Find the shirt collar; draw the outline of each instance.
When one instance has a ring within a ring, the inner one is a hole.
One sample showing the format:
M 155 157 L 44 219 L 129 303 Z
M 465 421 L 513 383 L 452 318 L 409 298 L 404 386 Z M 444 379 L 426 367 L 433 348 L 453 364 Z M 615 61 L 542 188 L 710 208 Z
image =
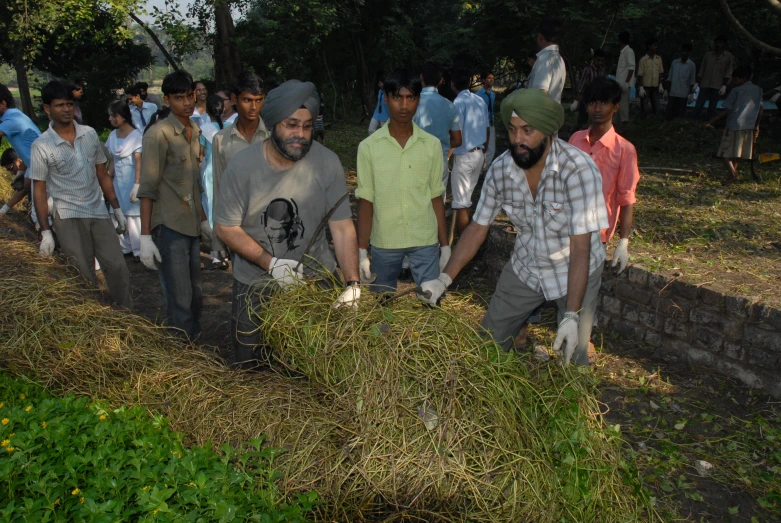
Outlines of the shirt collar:
M 64 140 L 53 128 L 53 121 L 49 121 L 49 130 L 51 131 L 51 135 L 55 145 L 59 145 L 63 143 L 69 143 Z M 75 139 L 85 135 L 87 127 L 79 124 L 74 120 L 73 124 L 76 130 Z
M 538 193 L 539 195 L 539 190 L 543 185 L 544 181 L 549 177 L 548 173 L 552 176 L 559 172 L 560 167 L 558 158 L 559 152 L 559 146 L 557 142 L 557 139 L 552 137 L 550 146 L 541 175 L 538 187 Z M 510 171 L 508 174 L 516 176 L 516 183 L 520 183 L 517 178 L 524 177 L 526 176 L 525 170 L 520 167 L 512 160 L 510 163 Z
M 174 127 L 175 135 L 185 134 L 185 127 L 177 117 L 172 113 L 165 119 Z M 200 128 L 190 119 L 190 125 L 195 133 L 196 130 L 198 135 L 201 133 Z
M 556 44 L 552 44 L 548 46 L 539 51 L 536 56 L 539 57 L 543 54 L 545 53 L 554 52 L 559 52 L 559 46 Z
M 237 122 L 238 124 L 238 115 L 232 124 L 230 124 L 230 135 L 240 136 L 242 140 L 246 141 L 243 136 L 238 129 Z M 254 132 L 253 137 L 259 134 L 259 133 L 267 131 L 264 124 L 263 120 L 259 116 L 259 122 Z
M 436 87 L 431 87 L 427 86 L 422 89 L 421 94 L 424 93 L 434 93 L 438 92 Z
M 382 126 L 379 130 L 375 132 L 378 140 L 386 139 L 398 147 L 401 148 L 400 144 L 396 140 L 392 138 L 389 132 L 389 124 L 387 124 Z M 412 121 L 413 131 L 403 150 L 410 148 L 416 141 L 424 139 L 418 126 Z
M 609 149 L 615 146 L 615 144 L 618 140 L 617 135 L 613 126 L 595 143 L 601 143 L 604 147 Z M 586 138 L 587 142 L 589 139 L 589 134 L 590 126 L 588 130 L 587 128 Z M 592 147 L 596 145 L 589 142 Z

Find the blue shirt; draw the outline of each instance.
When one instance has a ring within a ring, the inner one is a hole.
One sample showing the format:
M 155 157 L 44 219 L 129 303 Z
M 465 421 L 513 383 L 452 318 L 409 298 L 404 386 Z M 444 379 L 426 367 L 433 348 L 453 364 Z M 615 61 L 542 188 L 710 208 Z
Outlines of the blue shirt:
M 439 139 L 444 154 L 448 153 L 450 146 L 450 131 L 461 131 L 461 120 L 454 104 L 437 93 L 437 89 L 433 87 L 426 87 L 421 90 L 419 105 L 413 119 L 414 123 L 423 130 L 433 135 Z
M 0 131 L 4 133 L 6 138 L 23 162 L 29 167 L 31 163 L 30 157 L 32 144 L 41 134 L 38 128 L 29 117 L 17 109 L 9 107 L 0 119 Z
M 756 125 L 757 119 L 762 102 L 763 92 L 761 88 L 750 81 L 747 81 L 741 85 L 733 88 L 722 105 L 730 111 L 727 117 L 726 129 L 731 131 L 744 130 L 753 130 Z
M 139 110 L 138 107 L 132 104 L 128 104 L 129 106 L 133 124 L 143 135 L 143 131 L 150 122 L 152 117 L 157 111 L 157 107 L 155 104 L 148 102 L 143 102 L 142 109 Z
M 481 97 L 487 105 L 488 111 L 490 127 L 494 125 L 495 99 L 495 93 L 493 89 L 489 92 L 486 91 L 485 88 L 480 88 L 476 93 L 476 95 Z
M 487 140 L 487 130 L 489 124 L 487 107 L 483 99 L 468 90 L 462 90 L 453 102 L 458 112 L 462 127 L 462 145 L 455 149 L 454 154 L 464 154 L 477 147 L 482 147 Z
M 378 95 L 378 99 L 376 107 L 374 112 L 372 118 L 382 122 L 389 120 L 389 112 L 384 97 L 385 93 L 384 90 L 380 89 Z

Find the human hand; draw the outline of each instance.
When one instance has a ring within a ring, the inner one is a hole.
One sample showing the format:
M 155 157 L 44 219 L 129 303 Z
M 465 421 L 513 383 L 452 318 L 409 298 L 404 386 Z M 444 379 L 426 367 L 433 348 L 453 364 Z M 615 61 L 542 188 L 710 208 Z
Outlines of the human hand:
M 10 209 L 10 207 L 6 204 L 4 204 L 0 210 L 0 215 L 5 215 Z
M 356 309 L 358 308 L 361 291 L 360 285 L 353 285 L 346 288 L 336 300 L 333 305 L 334 308 L 351 308 Z
M 659 94 L 663 94 L 665 91 L 663 86 L 661 82 L 658 87 L 658 92 Z
M 638 96 L 639 98 L 643 98 L 647 95 L 643 86 L 640 86 L 638 90 Z
M 55 248 L 55 242 L 51 230 L 42 231 L 42 239 L 39 250 L 40 255 L 44 257 L 48 257 L 52 255 Z
M 569 365 L 571 358 L 578 343 L 578 335 L 579 319 L 577 313 L 566 313 L 564 318 L 559 325 L 553 347 L 554 351 L 560 353 L 563 359 L 562 365 L 566 366 Z
M 439 266 L 440 272 L 443 272 L 445 267 L 449 261 L 451 257 L 451 246 L 440 246 L 440 253 Z
M 722 86 L 719 90 L 719 96 L 724 96 L 724 95 L 726 92 L 726 85 L 722 85 Z
M 116 229 L 117 235 L 122 235 L 126 233 L 128 228 L 128 224 L 127 220 L 122 211 L 121 208 L 115 208 L 114 211 L 114 217 L 117 223 Z
M 153 270 L 157 270 L 155 263 L 155 261 L 160 262 L 162 261 L 160 253 L 157 247 L 152 239 L 151 235 L 140 235 L 140 259 L 143 265 L 149 269 Z
M 376 274 L 372 274 L 371 269 L 371 262 L 368 257 L 368 250 L 359 248 L 359 270 L 362 283 L 372 283 L 376 278 Z
M 577 111 L 579 104 L 578 100 L 574 100 L 570 106 L 570 111 L 573 112 Z
M 628 263 L 629 258 L 628 247 L 629 238 L 621 238 L 614 252 L 611 267 L 616 267 L 618 264 L 618 270 L 615 274 L 621 274 L 625 269 Z
M 139 200 L 137 196 L 140 187 L 140 183 L 134 183 L 133 187 L 130 194 L 129 199 L 131 203 L 137 203 Z
M 296 260 L 272 258 L 268 271 L 271 276 L 283 290 L 300 285 L 303 279 L 303 269 Z
M 431 305 L 435 305 L 447 288 L 453 281 L 447 273 L 442 272 L 437 279 L 424 282 L 421 286 L 421 288 L 425 294 L 430 293 L 427 299 L 421 298 L 423 301 L 427 301 Z

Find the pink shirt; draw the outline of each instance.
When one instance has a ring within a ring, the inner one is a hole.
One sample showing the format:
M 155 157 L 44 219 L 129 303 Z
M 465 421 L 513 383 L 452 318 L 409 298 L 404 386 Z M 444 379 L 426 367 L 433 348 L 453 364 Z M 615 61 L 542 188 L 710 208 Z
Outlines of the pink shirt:
M 589 140 L 589 129 L 576 132 L 569 139 L 570 144 L 589 154 L 601 172 L 602 178 L 602 189 L 607 208 L 609 228 L 601 230 L 602 241 L 607 242 L 612 238 L 617 225 L 620 207 L 636 203 L 635 191 L 640 178 L 638 166 L 636 149 L 630 142 L 619 135 L 612 128 L 596 142 L 592 144 Z

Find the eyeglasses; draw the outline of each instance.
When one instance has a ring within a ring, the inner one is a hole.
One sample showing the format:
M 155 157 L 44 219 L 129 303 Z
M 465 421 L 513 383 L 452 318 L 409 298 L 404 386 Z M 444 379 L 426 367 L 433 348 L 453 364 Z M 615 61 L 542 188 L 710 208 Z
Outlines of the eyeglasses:
M 281 123 L 284 128 L 292 131 L 296 130 L 301 129 L 305 132 L 311 132 L 314 127 L 312 123 L 308 123 L 304 124 L 287 122 L 283 121 Z

